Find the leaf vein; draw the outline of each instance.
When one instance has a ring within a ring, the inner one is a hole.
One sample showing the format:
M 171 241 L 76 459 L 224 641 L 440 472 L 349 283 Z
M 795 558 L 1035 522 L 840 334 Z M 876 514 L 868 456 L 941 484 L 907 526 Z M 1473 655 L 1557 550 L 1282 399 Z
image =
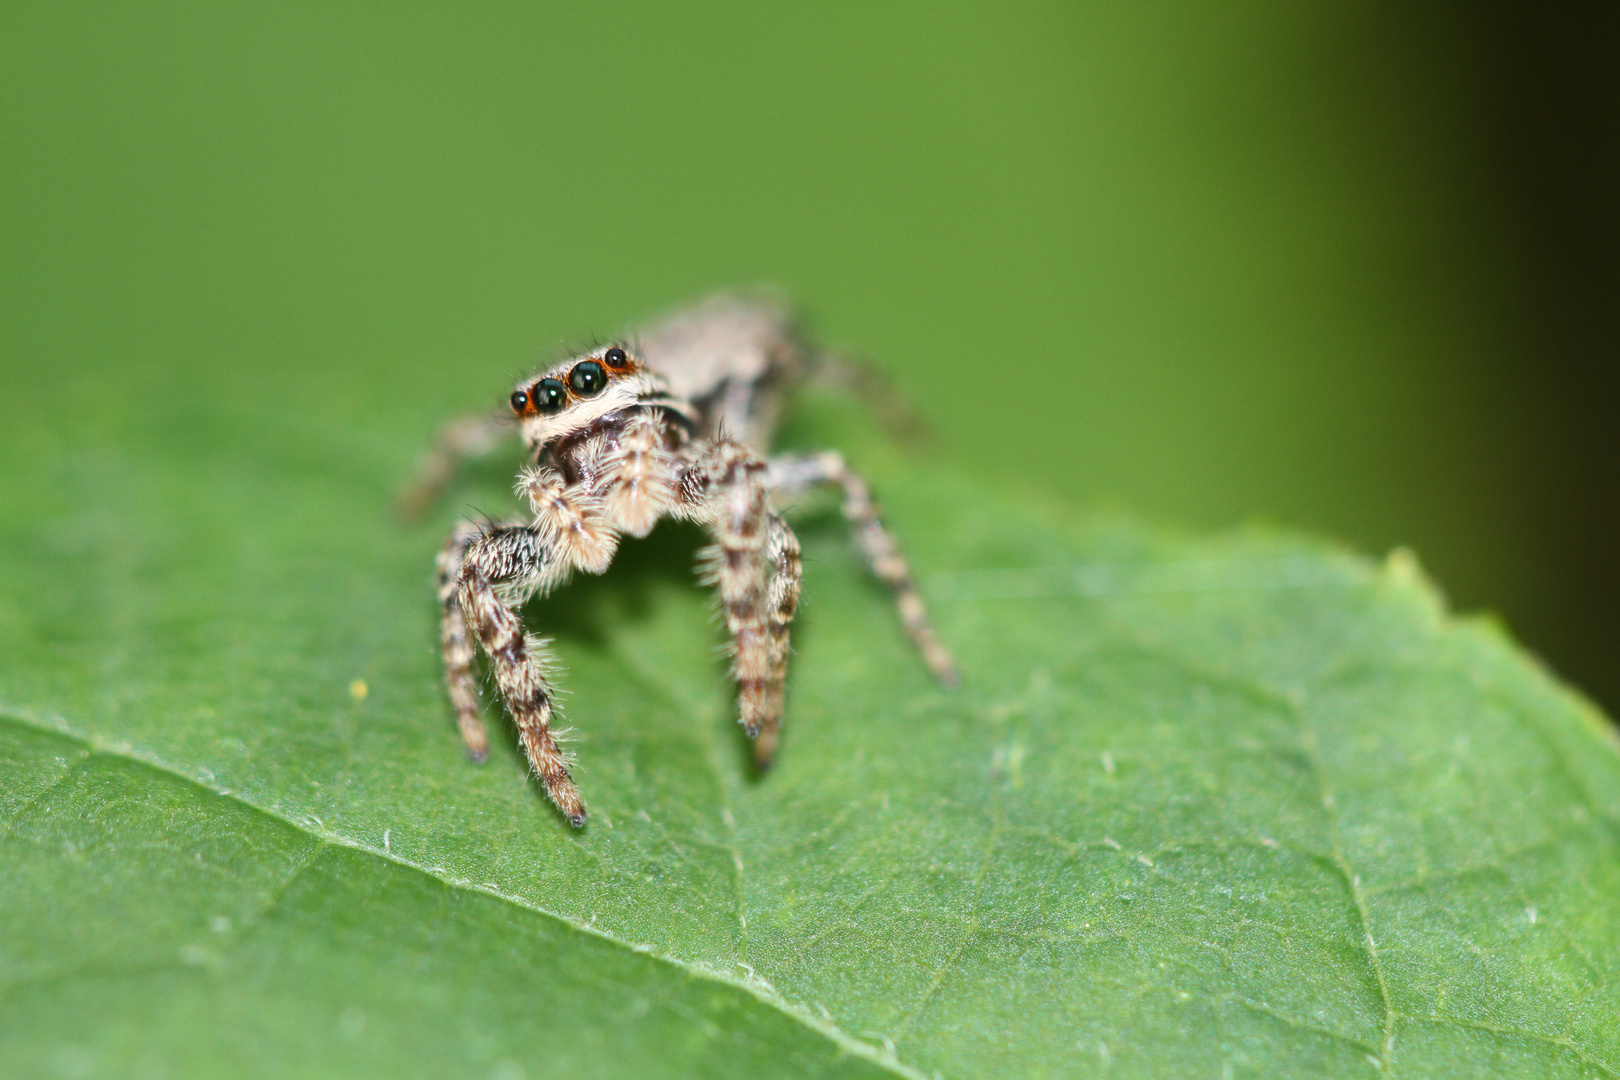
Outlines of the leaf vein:
M 1599 1070 L 1606 1076 L 1620 1078 L 1620 1069 L 1583 1049 L 1567 1036 L 1553 1036 L 1510 1025 L 1502 1025 L 1481 1021 L 1476 1021 L 1441 1013 L 1402 1013 L 1397 1014 L 1403 1019 L 1416 1022 L 1426 1022 L 1479 1031 L 1501 1036 L 1513 1036 L 1553 1046 L 1568 1052 L 1582 1062 Z
M 705 979 L 739 991 L 835 1044 L 840 1050 L 908 1080 L 929 1080 L 923 1073 L 886 1051 L 851 1035 L 810 1010 L 766 990 L 763 984 L 700 964 L 691 963 L 648 946 L 629 941 L 486 884 L 455 878 L 438 869 L 417 864 L 374 845 L 322 825 L 317 829 L 307 822 L 271 806 L 262 805 L 234 792 L 222 790 L 185 769 L 123 743 L 111 744 L 77 731 L 60 718 L 38 719 L 13 706 L 0 705 L 0 721 L 55 735 L 81 745 L 89 751 L 134 762 L 233 802 L 321 841 L 323 846 L 344 847 L 428 876 L 449 888 L 487 896 L 534 914 L 550 918 L 575 931 L 667 965 L 693 977 Z M 296 879 L 296 873 L 283 886 Z
M 16 809 L 0 832 L 0 841 L 7 840 L 30 812 L 39 806 L 47 798 L 70 781 L 93 755 L 91 750 L 85 749 L 77 760 L 71 763 L 51 782 L 37 792 Z

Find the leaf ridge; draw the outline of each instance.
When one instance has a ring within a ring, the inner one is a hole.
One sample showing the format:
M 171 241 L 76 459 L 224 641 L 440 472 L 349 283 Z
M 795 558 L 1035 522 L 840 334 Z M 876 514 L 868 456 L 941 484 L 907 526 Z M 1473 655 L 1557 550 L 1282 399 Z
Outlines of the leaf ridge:
M 1365 894 L 1370 897 L 1423 889 L 1435 884 L 1441 884 L 1477 874 L 1506 871 L 1508 863 L 1533 855 L 1556 851 L 1561 843 L 1587 830 L 1588 826 L 1584 822 L 1567 825 L 1538 840 L 1504 849 L 1487 858 L 1442 869 L 1426 871 L 1406 880 L 1400 880 L 1366 889 Z
M 735 914 L 739 928 L 738 956 L 745 969 L 748 956 L 749 934 L 747 916 L 747 893 L 745 883 L 745 864 L 738 838 L 738 829 L 732 806 L 731 793 L 727 782 L 728 777 L 720 758 L 720 743 L 713 730 L 714 724 L 706 724 L 708 751 L 703 757 L 713 771 L 722 824 L 726 831 L 725 848 L 731 856 L 735 897 Z
M 235 803 L 300 831 L 318 842 L 310 858 L 282 883 L 278 896 L 328 847 L 344 847 L 428 876 L 449 888 L 488 896 L 529 912 L 549 918 L 573 930 L 675 968 L 692 977 L 705 979 L 740 991 L 835 1044 L 840 1050 L 907 1080 L 931 1080 L 921 1071 L 899 1060 L 896 1054 L 846 1033 L 831 1021 L 779 995 L 760 979 L 741 978 L 706 964 L 688 962 L 644 944 L 632 942 L 484 883 L 452 877 L 441 869 L 420 865 L 364 841 L 343 834 L 317 821 L 316 825 L 232 791 L 221 789 L 184 769 L 123 742 L 106 742 L 76 730 L 60 717 L 38 718 L 15 706 L 0 704 L 0 722 L 52 734 L 80 744 L 90 753 L 131 761 Z
M 1392 1067 L 1397 1022 L 1402 1019 L 1428 1019 L 1395 1010 L 1372 932 L 1368 896 L 1427 884 L 1431 877 L 1369 891 L 1362 889 L 1359 877 L 1338 846 L 1341 826 L 1330 788 L 1325 783 L 1303 691 L 1289 692 L 1251 676 L 1197 660 L 1168 645 L 1142 635 L 1116 617 L 1107 620 L 1127 641 L 1191 674 L 1219 680 L 1280 708 L 1295 724 L 1301 738 L 1301 750 L 1321 796 L 1321 804 L 1328 818 L 1335 849 L 1322 861 L 1342 879 L 1354 905 L 1364 937 L 1364 947 L 1386 1012 L 1380 1068 L 1388 1076 Z M 1602 806 L 1572 762 L 1567 749 L 1554 738 L 1551 731 L 1528 716 L 1508 691 L 1493 682 L 1483 689 L 1545 748 L 1546 752 L 1579 797 L 1580 806 L 1591 820 L 1604 826 L 1600 830 L 1612 846 L 1620 843 L 1620 821 Z M 1581 1049 L 1569 1037 L 1553 1037 L 1456 1019 L 1456 1025 L 1503 1034 L 1519 1034 L 1563 1047 L 1612 1076 L 1620 1077 L 1620 1072 Z M 1535 844 L 1500 855 L 1498 860 L 1522 855 L 1542 844 L 1553 844 L 1573 830 L 1566 830 Z M 1332 668 L 1318 676 L 1317 683 L 1331 683 L 1343 678 L 1354 662 Z M 1613 748 L 1617 740 L 1608 726 L 1591 723 L 1602 742 Z M 1599 967 L 1586 950 L 1577 946 L 1575 950 L 1590 972 Z M 1590 707 L 1577 698 L 1575 708 L 1589 724 L 1593 717 Z M 1443 628 L 1454 634 L 1467 630 L 1456 619 L 1447 619 Z M 1490 868 L 1488 863 L 1462 869 L 1471 872 Z M 1444 1022 L 1448 1019 L 1436 1014 L 1435 1020 Z M 1559 936 L 1574 945 L 1563 931 Z
M 283 879 L 274 886 L 251 917 L 239 926 L 231 928 L 233 936 L 239 936 L 261 923 L 283 903 L 297 881 L 317 863 L 322 855 L 332 844 L 324 837 L 312 837 L 312 842 L 304 855 Z
M 71 763 L 51 782 L 22 803 L 0 829 L 0 842 L 7 840 L 30 812 L 37 807 L 49 796 L 69 782 L 93 755 L 93 751 L 87 748 L 81 754 L 78 760 Z
M 950 954 L 933 973 L 930 983 L 916 1004 L 901 1020 L 894 1030 L 892 1038 L 897 1039 L 904 1036 L 933 1002 L 948 972 L 957 964 L 968 945 L 984 929 L 978 914 L 978 897 L 1002 831 L 1002 815 L 997 812 L 986 840 L 984 852 L 976 869 L 969 893 L 970 918 L 963 920 L 966 924 L 956 945 Z
M 1602 806 L 1592 791 L 1586 779 L 1573 765 L 1565 747 L 1561 746 L 1544 726 L 1534 723 L 1506 693 L 1493 685 L 1487 692 L 1489 697 L 1497 701 L 1519 725 L 1541 744 L 1574 790 L 1579 793 L 1581 804 L 1593 818 L 1606 824 L 1611 844 L 1617 841 L 1616 832 L 1617 824 L 1613 811 Z M 1615 738 L 1611 731 L 1606 731 L 1604 740 L 1611 748 L 1615 748 Z
M 1254 1013 L 1265 1016 L 1295 1030 L 1306 1031 L 1344 1044 L 1360 1051 L 1375 1060 L 1378 1056 L 1378 1048 L 1362 1040 L 1324 1026 L 1301 1020 L 1261 1002 L 1241 996 L 1233 996 L 1215 1000 L 1236 1004 Z
M 1341 842 L 1342 825 L 1332 789 L 1324 775 L 1318 755 L 1318 745 L 1309 714 L 1302 701 L 1295 701 L 1287 694 L 1276 694 L 1277 698 L 1286 714 L 1294 720 L 1302 753 L 1319 793 L 1319 804 L 1328 821 L 1332 842 L 1332 850 L 1327 864 L 1333 867 L 1342 879 L 1351 899 L 1362 934 L 1363 946 L 1377 987 L 1383 1014 L 1381 1042 L 1378 1057 L 1380 1070 L 1387 1076 L 1391 1071 L 1397 1019 L 1387 979 L 1373 934 L 1369 908 L 1360 878 L 1343 853 Z M 1255 680 L 1257 687 L 1265 685 Z
M 732 807 L 732 792 L 728 782 L 731 774 L 724 768 L 721 743 L 714 730 L 714 723 L 705 723 L 704 741 L 708 752 L 702 756 L 713 774 L 721 821 L 726 831 L 725 841 L 711 844 L 730 855 L 733 869 L 733 883 L 735 894 L 735 913 L 739 928 L 738 963 L 752 975 L 753 969 L 747 964 L 748 934 L 745 865 L 738 837 L 738 829 Z M 646 672 L 640 662 L 643 652 L 632 648 L 624 651 L 619 666 L 627 671 L 641 690 L 654 697 L 669 698 L 669 682 Z M 707 719 L 707 710 L 688 700 L 683 709 L 687 715 Z
M 1387 1074 L 1390 1067 L 1396 1033 L 1396 1016 L 1391 995 L 1371 927 L 1368 907 L 1361 886 L 1360 877 L 1338 850 L 1338 822 L 1336 812 L 1332 817 L 1335 836 L 1335 849 L 1334 860 L 1345 880 L 1354 904 L 1362 931 L 1365 949 L 1375 978 L 1384 1012 L 1382 1040 L 1380 1052 L 1381 1068 Z
M 1485 1032 L 1496 1035 L 1518 1037 L 1557 1047 L 1571 1054 L 1583 1063 L 1599 1070 L 1605 1075 L 1620 1080 L 1620 1070 L 1582 1048 L 1567 1036 L 1552 1036 L 1509 1025 L 1500 1025 L 1482 1021 L 1474 1021 L 1441 1013 L 1419 1014 L 1405 1012 L 1397 1014 L 1408 1021 L 1426 1022 Z
M 1325 777 L 1318 756 L 1316 739 L 1302 691 L 1291 693 L 1252 676 L 1230 671 L 1222 666 L 1198 661 L 1163 643 L 1146 638 L 1116 618 L 1107 619 L 1126 640 L 1193 675 L 1224 682 L 1274 706 L 1293 722 L 1302 754 L 1318 793 L 1318 803 L 1327 819 L 1333 846 L 1324 864 L 1332 868 L 1342 880 L 1352 902 L 1362 934 L 1362 944 L 1378 993 L 1383 1016 L 1379 1068 L 1388 1076 L 1392 1060 L 1398 1018 L 1371 927 L 1370 913 L 1359 877 L 1343 853 L 1340 841 L 1341 825 L 1332 790 Z

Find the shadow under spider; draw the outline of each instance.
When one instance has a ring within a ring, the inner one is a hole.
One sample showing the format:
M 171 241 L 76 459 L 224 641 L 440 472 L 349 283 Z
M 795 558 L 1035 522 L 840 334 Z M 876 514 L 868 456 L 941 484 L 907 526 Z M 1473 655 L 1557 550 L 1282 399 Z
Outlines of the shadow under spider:
M 708 594 L 713 588 L 698 582 L 698 551 L 713 540 L 705 529 L 695 524 L 665 519 L 646 538 L 623 538 L 609 569 L 600 575 L 578 573 L 548 596 L 531 600 L 522 610 L 525 626 L 542 637 L 606 648 L 610 622 L 648 618 L 657 592 L 669 583 Z M 767 774 L 754 763 L 753 744 L 736 719 L 734 693 L 728 692 L 725 722 L 730 732 L 729 741 L 746 780 L 756 783 Z M 825 533 L 844 529 L 836 511 L 816 508 L 794 515 L 793 526 L 802 539 L 819 538 Z M 500 711 L 499 736 L 520 760 L 524 757 L 515 726 L 499 703 L 499 694 L 488 688 L 485 695 L 487 718 Z M 712 677 L 731 690 L 724 657 L 719 653 L 727 638 L 717 616 L 704 621 L 703 628 L 715 644 Z M 795 647 L 806 639 L 802 607 L 792 629 Z M 791 661 L 788 723 L 791 727 Z M 852 553 L 852 570 L 860 569 Z

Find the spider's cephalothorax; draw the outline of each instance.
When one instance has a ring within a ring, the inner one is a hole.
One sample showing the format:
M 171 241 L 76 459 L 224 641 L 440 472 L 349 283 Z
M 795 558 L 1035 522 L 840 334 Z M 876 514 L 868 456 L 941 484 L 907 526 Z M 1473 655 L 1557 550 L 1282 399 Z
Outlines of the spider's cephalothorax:
M 825 483 L 841 486 L 844 509 L 872 569 L 894 592 L 903 624 L 937 677 L 950 684 L 958 678 L 951 657 L 933 633 L 904 559 L 877 514 L 864 483 L 834 452 L 765 457 L 782 387 L 809 369 L 830 369 L 827 359 L 807 360 L 780 306 L 754 299 L 720 297 L 653 327 L 633 347 L 616 343 L 560 363 L 521 383 L 510 393 L 508 418 L 515 418 L 530 454 L 516 485 L 533 519 L 505 525 L 461 525 L 438 556 L 438 580 L 447 681 L 466 748 L 477 761 L 487 757 L 487 741 L 473 669 L 477 645 L 487 652 L 494 681 L 515 722 L 525 751 L 551 798 L 575 826 L 585 821 L 585 807 L 552 732 L 557 710 L 540 640 L 526 634 L 518 612 L 524 601 L 561 583 L 573 569 L 600 574 L 610 565 L 621 535 L 644 536 L 665 515 L 697 522 L 710 529 L 715 543 L 704 552 L 706 579 L 715 584 L 728 632 L 742 725 L 756 741 L 756 760 L 765 767 L 774 755 L 781 725 L 790 627 L 799 597 L 801 568 L 798 539 L 774 508 L 773 497 Z M 456 458 L 488 447 L 496 429 L 487 417 L 451 424 L 425 469 L 410 504 L 419 507 L 449 478 Z

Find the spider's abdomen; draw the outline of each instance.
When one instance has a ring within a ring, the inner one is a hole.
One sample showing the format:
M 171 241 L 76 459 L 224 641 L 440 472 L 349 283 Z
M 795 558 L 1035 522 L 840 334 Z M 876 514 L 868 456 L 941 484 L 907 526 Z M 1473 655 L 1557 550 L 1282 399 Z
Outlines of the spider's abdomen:
M 760 294 L 721 294 L 653 325 L 641 335 L 640 346 L 646 366 L 659 375 L 675 398 L 688 403 L 700 437 L 711 440 L 724 433 L 761 454 L 766 454 L 781 402 L 782 387 L 796 378 L 806 364 L 789 307 L 779 299 Z

